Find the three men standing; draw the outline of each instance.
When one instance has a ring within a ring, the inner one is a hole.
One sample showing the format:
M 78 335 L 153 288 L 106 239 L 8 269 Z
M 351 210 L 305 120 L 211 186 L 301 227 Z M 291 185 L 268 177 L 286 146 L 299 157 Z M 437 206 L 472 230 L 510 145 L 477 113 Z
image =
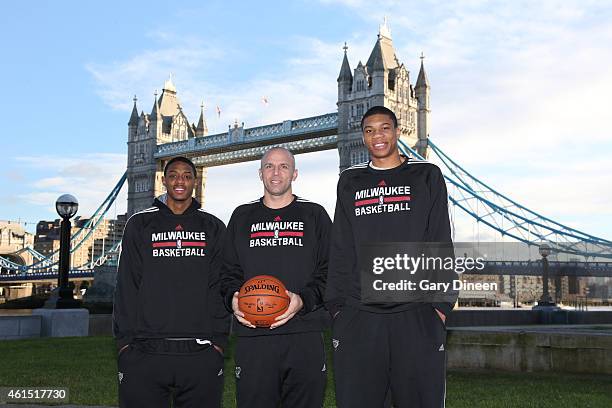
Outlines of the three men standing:
M 266 408 L 270 407 L 321 408 L 327 379 L 322 333 L 327 321 L 323 300 L 333 318 L 333 337 L 336 401 L 339 408 L 373 408 L 387 406 L 389 393 L 397 407 L 443 407 L 445 398 L 446 318 L 453 308 L 457 293 L 449 294 L 442 303 L 366 303 L 362 301 L 359 260 L 364 244 L 393 242 L 452 244 L 445 183 L 438 166 L 401 156 L 398 149 L 399 130 L 394 112 L 378 105 L 367 111 L 361 123 L 365 145 L 372 161 L 349 168 L 340 175 L 333 228 L 324 208 L 292 194 L 292 183 L 298 176 L 293 155 L 284 148 L 271 148 L 262 158 L 259 174 L 265 190 L 262 199 L 235 208 L 226 231 L 221 221 L 202 211 L 191 196 L 196 172 L 191 161 L 177 157 L 166 165 L 164 183 L 168 190 L 166 203 L 156 199 L 154 207 L 134 215 L 126 225 L 119 268 L 114 317 L 119 354 L 120 406 L 167 406 L 169 387 L 176 388 L 175 406 L 219 407 L 222 384 L 221 348 L 226 345 L 227 327 L 223 306 L 237 318 L 235 368 L 238 408 Z M 258 275 L 274 275 L 288 288 L 289 308 L 270 328 L 257 328 L 247 321 L 238 306 L 237 294 L 244 281 Z M 358 199 L 361 191 L 381 187 L 393 187 L 375 199 Z

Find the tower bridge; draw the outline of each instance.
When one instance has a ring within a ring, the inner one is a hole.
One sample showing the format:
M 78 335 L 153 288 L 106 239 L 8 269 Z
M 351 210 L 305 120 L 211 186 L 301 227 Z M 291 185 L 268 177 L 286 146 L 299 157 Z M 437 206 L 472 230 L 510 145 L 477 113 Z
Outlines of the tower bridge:
M 496 190 L 456 162 L 429 138 L 430 104 L 430 86 L 422 55 L 416 82 L 412 83 L 411 73 L 396 55 L 389 27 L 385 24 L 381 25 L 372 50 L 365 64 L 359 61 L 353 70 L 350 66 L 348 48 L 345 44 L 337 80 L 337 111 L 250 128 L 238 123 L 229 126 L 227 132 L 209 135 L 202 105 L 197 123 L 191 123 L 184 112 L 172 79 L 167 80 L 160 95 L 156 94 L 151 112 L 139 111 L 136 97 L 128 124 L 128 146 L 127 171 L 95 212 L 86 226 L 71 238 L 71 251 L 81 246 L 98 226 L 125 184 L 128 189 L 128 215 L 150 206 L 153 198 L 165 192 L 161 181 L 165 164 L 170 158 L 180 155 L 190 157 L 196 165 L 198 174 L 195 196 L 204 203 L 208 167 L 258 160 L 270 146 L 285 146 L 296 154 L 334 149 L 338 151 L 339 171 L 368 159 L 368 152 L 363 144 L 360 123 L 362 116 L 369 107 L 380 105 L 388 107 L 396 113 L 401 134 L 400 147 L 404 154 L 418 158 L 437 159 L 446 180 L 451 208 L 458 208 L 472 218 L 473 222 L 496 232 L 502 238 L 534 246 L 548 241 L 554 251 L 575 256 L 578 263 L 558 265 L 558 273 L 568 276 L 612 276 L 612 241 L 575 229 L 544 216 Z M 57 253 L 42 257 L 29 250 L 30 262 L 0 256 L 0 282 L 46 282 L 55 279 L 57 267 Z M 487 272 L 494 275 L 539 275 L 540 265 L 536 262 L 511 262 L 489 263 Z M 87 279 L 93 276 L 93 266 L 114 264 L 118 253 L 117 244 L 86 265 L 73 265 L 72 279 Z M 584 263 L 595 261 L 603 261 L 595 265 Z
M 312 117 L 300 118 L 263 126 L 247 128 L 237 122 L 224 133 L 209 135 L 202 105 L 198 122 L 191 125 L 182 109 L 176 88 L 171 79 L 167 80 L 159 97 L 155 96 L 151 113 L 139 112 L 136 99 L 128 125 L 128 215 L 148 207 L 154 197 L 163 193 L 162 177 L 164 164 L 173 156 L 182 155 L 192 158 L 198 169 L 199 182 L 196 188 L 196 197 L 200 202 L 204 202 L 207 168 L 210 167 L 259 159 L 270 146 L 285 146 L 296 154 L 333 149 L 338 149 L 340 170 L 368 159 L 367 150 L 363 144 L 360 126 L 361 117 L 369 107 L 379 105 L 388 107 L 396 112 L 402 140 L 422 156 L 427 156 L 427 140 L 429 132 L 430 96 L 430 86 L 422 58 L 416 82 L 412 84 L 409 70 L 396 54 L 391 36 L 391 32 L 385 21 L 381 26 L 372 50 L 365 64 L 360 61 L 352 70 L 348 58 L 348 49 L 345 45 L 337 81 L 338 97 L 337 101 L 338 111 Z

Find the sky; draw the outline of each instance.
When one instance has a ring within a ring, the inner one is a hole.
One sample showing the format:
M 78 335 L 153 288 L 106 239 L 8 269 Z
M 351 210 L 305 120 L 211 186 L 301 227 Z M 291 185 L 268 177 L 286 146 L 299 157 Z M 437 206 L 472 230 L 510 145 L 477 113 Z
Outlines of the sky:
M 341 0 L 246 2 L 198 1 L 96 2 L 45 0 L 5 3 L 0 34 L 2 93 L 0 106 L 4 119 L 0 132 L 4 160 L 0 176 L 0 219 L 24 222 L 31 232 L 38 220 L 57 218 L 53 203 L 60 194 L 71 193 L 80 200 L 79 215 L 91 215 L 126 169 L 127 124 L 135 94 L 139 110 L 151 111 L 154 95 L 171 73 L 187 118 L 196 123 L 202 99 L 210 133 L 221 133 L 236 120 L 250 127 L 336 111 L 337 79 L 346 40 L 351 68 L 368 59 L 382 20 L 387 15 L 397 56 L 406 65 L 414 85 L 422 52 L 431 87 L 431 139 L 462 166 L 516 201 L 555 220 L 597 236 L 612 240 L 612 125 L 609 100 L 612 88 L 612 8 L 607 1 L 381 1 Z M 205 208 L 227 222 L 234 207 L 262 195 L 256 161 L 209 169 Z M 299 173 L 293 192 L 324 205 L 333 215 L 338 168 L 336 150 L 296 156 Z M 460 238 L 474 233 L 474 223 L 459 215 L 456 224 Z M 111 217 L 126 211 L 125 190 L 110 213 Z M 217 105 L 223 110 L 219 117 L 214 110 Z

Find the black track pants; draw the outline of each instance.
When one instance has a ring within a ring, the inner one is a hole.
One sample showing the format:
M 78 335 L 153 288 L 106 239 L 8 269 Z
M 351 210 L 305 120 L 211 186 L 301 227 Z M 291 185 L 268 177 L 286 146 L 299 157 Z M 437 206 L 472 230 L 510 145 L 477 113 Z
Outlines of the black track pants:
M 197 345 L 194 340 L 190 342 L 161 340 L 135 343 L 121 352 L 118 358 L 119 384 L 119 403 L 121 408 L 169 408 L 172 397 L 175 408 L 220 408 L 223 389 L 223 357 L 214 347 L 206 345 Z
M 445 394 L 446 330 L 435 310 L 430 304 L 423 304 L 414 309 L 395 313 L 374 313 L 362 311 L 351 307 L 344 307 L 334 320 L 332 338 L 337 408 L 376 408 L 388 406 L 385 400 L 391 392 L 394 408 L 437 408 L 444 407 Z
M 284 408 L 321 408 L 323 403 L 327 374 L 323 338 L 320 332 L 299 333 L 250 337 L 238 337 L 236 347 L 236 368 L 237 408 L 276 408 L 280 406 Z

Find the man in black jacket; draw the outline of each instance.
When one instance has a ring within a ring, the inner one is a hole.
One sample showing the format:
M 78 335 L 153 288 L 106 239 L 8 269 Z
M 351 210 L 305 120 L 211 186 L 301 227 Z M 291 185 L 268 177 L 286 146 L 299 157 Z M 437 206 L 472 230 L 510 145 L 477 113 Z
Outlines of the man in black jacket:
M 280 406 L 290 408 L 320 408 L 323 402 L 326 379 L 325 355 L 322 333 L 327 321 L 327 313 L 321 308 L 327 272 L 329 237 L 332 222 L 323 207 L 293 195 L 291 186 L 297 175 L 293 154 L 283 148 L 272 148 L 261 158 L 260 177 L 264 186 L 263 198 L 236 208 L 228 224 L 227 237 L 224 253 L 225 266 L 222 281 L 222 291 L 227 309 L 232 312 L 240 324 L 235 325 L 237 335 L 235 367 L 238 408 L 268 408 Z M 269 328 L 256 328 L 246 319 L 238 306 L 237 292 L 245 281 L 256 275 L 274 275 L 287 287 L 290 300 L 288 310 Z
M 121 245 L 113 313 L 114 331 L 118 349 L 119 401 L 121 407 L 169 407 L 172 398 L 174 407 L 220 407 L 223 387 L 223 350 L 226 346 L 229 329 L 229 317 L 219 293 L 220 253 L 226 227 L 220 220 L 201 209 L 199 204 L 192 196 L 197 173 L 194 164 L 185 157 L 176 157 L 165 165 L 163 181 L 168 193 L 154 200 L 153 207 L 134 214 L 127 222 Z
M 384 107 L 376 106 L 367 111 L 362 120 L 363 139 L 371 158 L 370 162 L 353 166 L 341 173 L 337 188 L 337 200 L 333 226 L 326 303 L 333 318 L 333 337 L 336 401 L 339 408 L 374 408 L 386 406 L 385 397 L 391 393 L 395 405 L 401 407 L 442 407 L 445 399 L 445 349 L 446 337 L 445 320 L 455 304 L 456 293 L 451 291 L 436 302 L 369 302 L 362 299 L 361 258 L 368 247 L 391 243 L 441 243 L 452 248 L 447 203 L 447 193 L 443 177 L 438 167 L 430 163 L 401 156 L 398 149 L 399 130 L 394 112 Z

